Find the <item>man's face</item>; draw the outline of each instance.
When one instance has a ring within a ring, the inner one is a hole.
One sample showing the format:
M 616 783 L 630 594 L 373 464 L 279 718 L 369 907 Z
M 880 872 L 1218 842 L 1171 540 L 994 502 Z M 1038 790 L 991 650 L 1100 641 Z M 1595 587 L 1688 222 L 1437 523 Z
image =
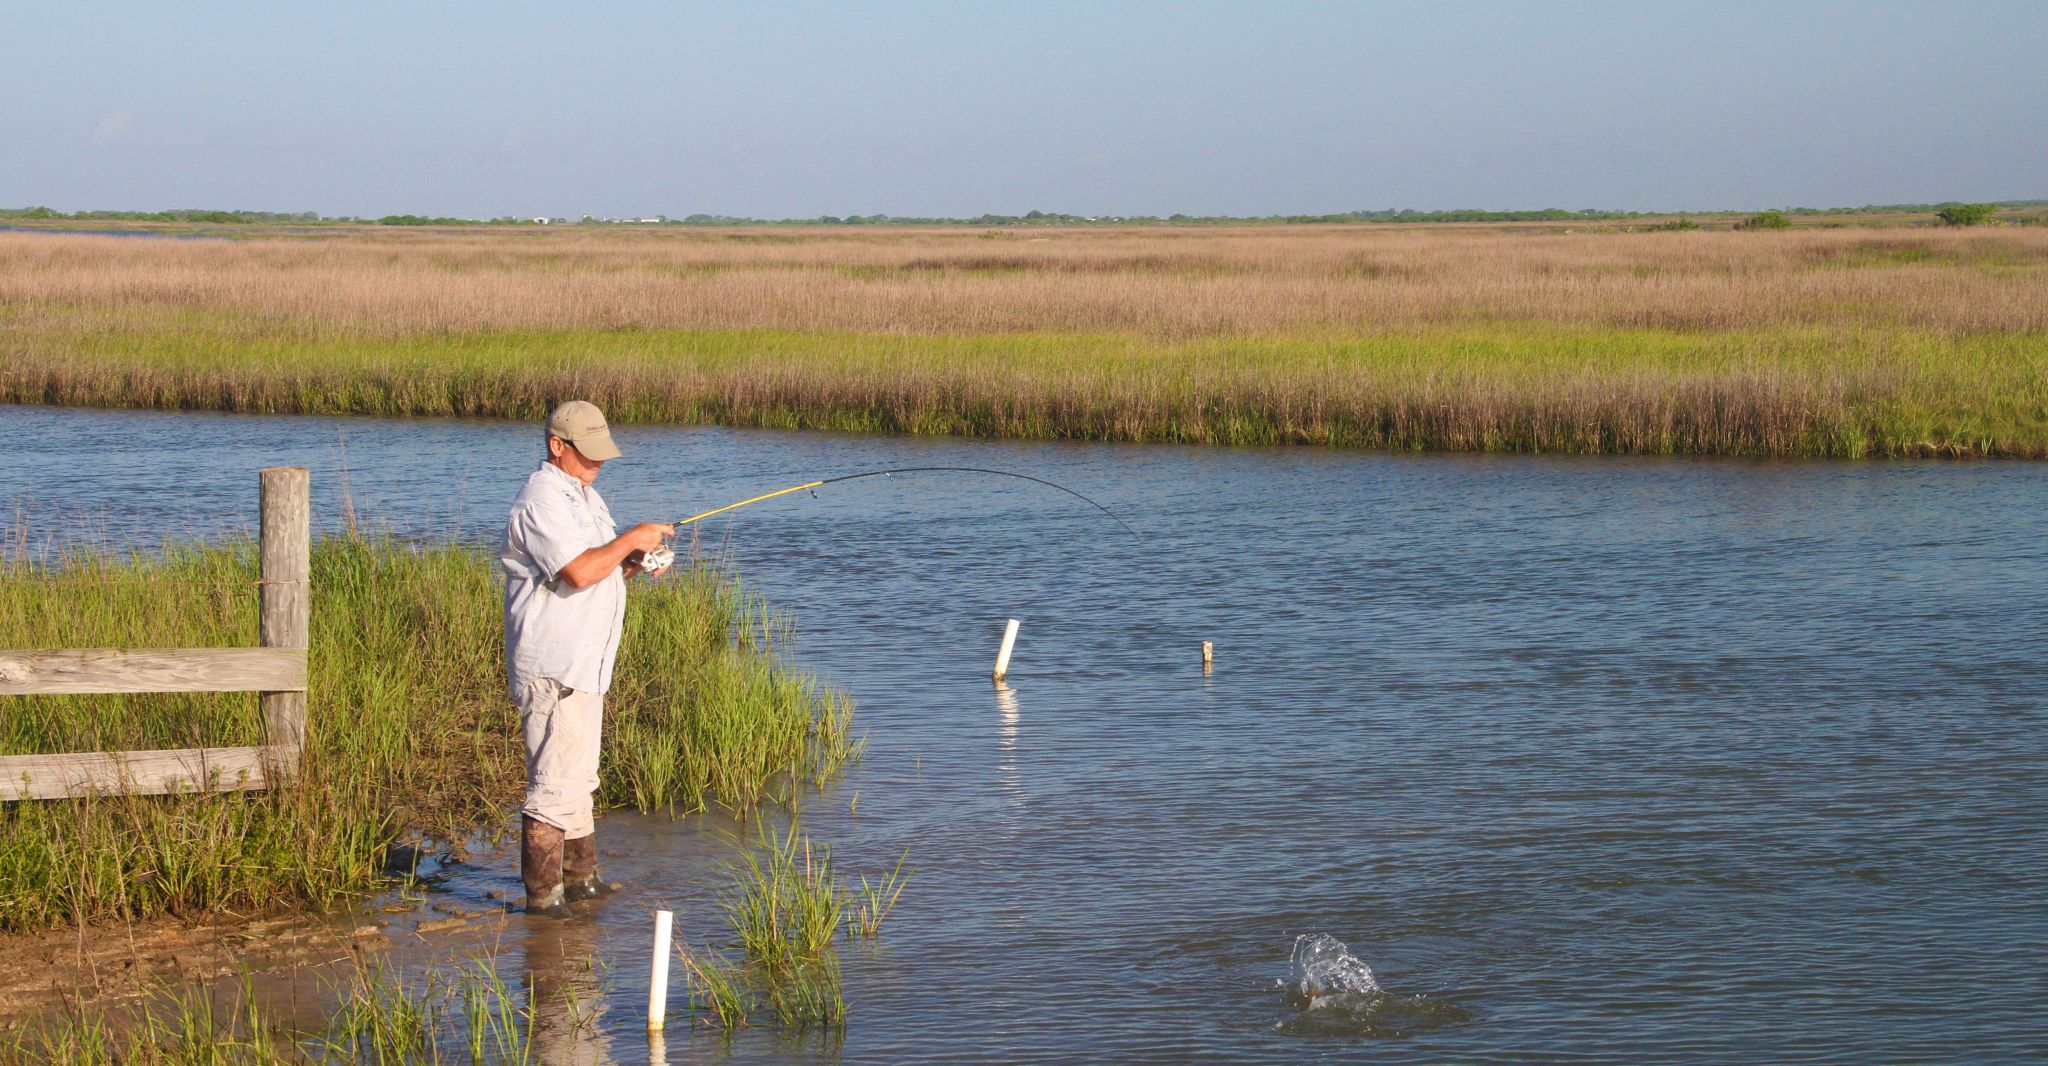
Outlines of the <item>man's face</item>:
M 588 459 L 570 443 L 558 437 L 550 436 L 548 443 L 550 461 L 567 473 L 576 478 L 586 487 L 592 484 L 597 477 L 603 462 Z

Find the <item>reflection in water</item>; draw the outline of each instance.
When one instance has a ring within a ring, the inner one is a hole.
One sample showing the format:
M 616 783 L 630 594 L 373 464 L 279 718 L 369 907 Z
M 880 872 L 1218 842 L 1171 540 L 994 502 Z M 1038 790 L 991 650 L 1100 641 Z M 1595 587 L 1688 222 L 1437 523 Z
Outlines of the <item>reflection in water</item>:
M 606 1011 L 598 959 L 597 925 L 587 917 L 579 915 L 566 919 L 527 919 L 523 933 L 524 955 L 531 997 L 530 1039 L 538 1061 L 549 1066 L 594 1066 L 611 1061 L 604 1023 Z
M 1001 724 L 998 732 L 1003 741 L 1002 745 L 1006 751 L 1014 748 L 1019 718 L 1019 710 L 1015 691 L 1004 682 L 995 682 L 995 697 Z
M 996 708 L 998 712 L 997 744 L 1000 754 L 996 767 L 998 789 L 1011 796 L 1011 803 L 1022 803 L 1025 792 L 1016 760 L 1019 731 L 1020 713 L 1016 692 L 1005 682 L 999 680 L 994 683 Z

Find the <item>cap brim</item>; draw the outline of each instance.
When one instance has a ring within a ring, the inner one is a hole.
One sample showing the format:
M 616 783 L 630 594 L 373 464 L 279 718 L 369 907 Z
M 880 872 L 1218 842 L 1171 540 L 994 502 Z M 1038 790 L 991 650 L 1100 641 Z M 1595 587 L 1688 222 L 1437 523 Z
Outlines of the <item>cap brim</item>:
M 577 450 L 587 459 L 600 462 L 619 458 L 622 454 L 609 433 L 586 436 L 572 442 Z

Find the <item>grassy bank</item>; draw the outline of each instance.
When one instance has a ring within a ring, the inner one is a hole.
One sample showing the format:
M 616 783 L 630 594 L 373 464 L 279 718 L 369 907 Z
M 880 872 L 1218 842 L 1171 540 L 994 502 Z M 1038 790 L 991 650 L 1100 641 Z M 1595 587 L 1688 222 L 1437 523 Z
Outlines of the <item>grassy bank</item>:
M 616 420 L 988 437 L 1540 452 L 1813 456 L 2048 455 L 2048 335 L 1948 337 L 1916 333 L 1834 334 L 1817 330 L 1718 335 L 1655 330 L 1477 327 L 1368 338 L 1157 342 L 1103 335 L 946 337 L 763 333 L 613 332 L 291 340 L 196 334 L 108 337 L 47 363 L 25 355 L 0 373 L 0 398 L 13 402 L 281 413 L 484 416 L 537 420 L 562 397 L 588 397 Z
M 2048 230 L 2015 227 L 1979 232 L 1642 233 L 1319 227 L 1308 229 L 1079 231 L 1033 240 L 1006 233 L 817 231 L 348 236 L 322 241 L 179 242 L 0 234 L 0 401 L 306 413 L 535 417 L 557 398 L 582 395 L 605 405 L 615 419 L 1005 437 L 1599 453 L 2048 456 Z
M 381 855 L 390 842 L 417 834 L 458 841 L 476 828 L 502 825 L 524 782 L 515 719 L 504 686 L 494 561 L 480 549 L 454 545 L 417 549 L 386 541 L 336 537 L 314 545 L 309 748 L 300 785 L 271 792 L 206 796 L 104 798 L 0 805 L 0 930 L 17 931 L 68 923 L 324 905 L 373 888 L 384 875 Z M 826 774 L 855 752 L 847 703 L 775 664 L 762 641 L 773 628 L 730 580 L 707 568 L 634 583 L 615 690 L 608 703 L 603 799 L 678 810 L 716 801 L 739 807 L 757 802 L 780 782 Z M 0 581 L 0 647 L 129 647 L 254 645 L 257 621 L 255 550 L 244 544 L 172 547 L 161 557 L 78 556 L 46 564 L 14 559 Z M 10 697 L 0 724 L 0 754 L 251 744 L 261 737 L 261 721 L 253 694 L 155 694 L 134 696 Z

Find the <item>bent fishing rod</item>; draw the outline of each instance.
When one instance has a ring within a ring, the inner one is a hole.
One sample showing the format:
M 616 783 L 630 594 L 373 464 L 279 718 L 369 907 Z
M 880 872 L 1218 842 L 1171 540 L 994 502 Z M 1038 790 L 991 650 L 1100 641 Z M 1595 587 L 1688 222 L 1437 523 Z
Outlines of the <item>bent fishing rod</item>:
M 685 518 L 673 523 L 677 528 L 752 504 L 797 492 L 814 489 L 824 486 L 848 481 L 899 474 L 937 472 L 974 473 L 1000 476 L 1024 480 L 1054 489 L 1080 500 L 1107 516 L 1138 540 L 1144 541 L 1137 531 L 1100 503 L 1074 490 L 1045 479 L 1004 470 L 962 466 L 917 466 L 869 471 L 812 481 L 767 493 Z
M 816 498 L 816 488 L 847 481 L 914 473 L 968 473 L 998 476 L 1028 481 L 1074 497 L 1108 517 L 1142 544 L 1145 540 L 1134 528 L 1099 502 L 1075 490 L 1043 478 L 999 469 L 962 466 L 915 466 L 868 471 L 811 481 L 766 493 L 681 519 L 673 524 L 677 529 L 748 505 L 807 490 Z M 1001 684 L 1018 623 L 1011 619 L 995 672 L 995 680 Z M 665 544 L 644 557 L 656 567 L 664 567 L 674 560 L 674 550 Z M 1202 648 L 1204 671 L 1208 671 L 1212 653 L 1211 642 L 1203 641 Z

